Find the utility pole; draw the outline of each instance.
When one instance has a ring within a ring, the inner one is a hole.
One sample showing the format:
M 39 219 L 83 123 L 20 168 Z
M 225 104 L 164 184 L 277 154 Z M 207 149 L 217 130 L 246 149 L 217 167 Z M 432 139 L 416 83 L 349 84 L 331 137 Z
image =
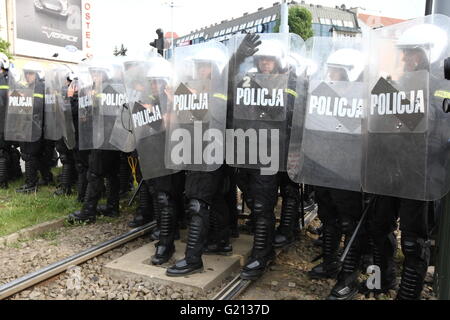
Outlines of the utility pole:
M 289 12 L 288 7 L 286 0 L 283 0 L 282 5 L 281 3 L 280 20 L 280 27 L 279 32 L 282 33 L 289 33 L 288 16 Z

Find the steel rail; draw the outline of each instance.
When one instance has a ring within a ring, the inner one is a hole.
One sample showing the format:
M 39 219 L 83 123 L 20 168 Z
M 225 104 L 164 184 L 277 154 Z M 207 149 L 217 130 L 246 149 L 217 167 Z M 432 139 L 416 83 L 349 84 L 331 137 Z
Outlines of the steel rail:
M 142 226 L 134 229 L 117 237 L 94 246 L 62 260 L 47 266 L 34 272 L 25 275 L 4 285 L 0 286 L 0 301 L 11 296 L 28 288 L 53 277 L 65 271 L 69 268 L 80 264 L 122 245 L 142 236 L 150 231 L 156 226 L 156 222 L 154 221 Z

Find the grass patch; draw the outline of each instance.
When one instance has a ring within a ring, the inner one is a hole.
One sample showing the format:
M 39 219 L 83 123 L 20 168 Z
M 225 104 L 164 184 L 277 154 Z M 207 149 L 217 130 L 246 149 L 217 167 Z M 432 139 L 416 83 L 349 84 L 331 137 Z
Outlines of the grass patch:
M 55 240 L 60 233 L 57 231 L 48 231 L 50 232 L 46 232 L 40 235 L 39 238 L 50 241 Z
M 9 184 L 8 190 L 0 190 L 0 236 L 4 236 L 15 232 L 21 229 L 66 216 L 70 213 L 81 208 L 81 204 L 76 201 L 76 194 L 69 196 L 54 196 L 55 186 L 40 186 L 37 193 L 24 194 L 16 193 L 15 190 L 25 183 L 23 179 Z M 53 169 L 55 178 L 60 169 Z M 55 234 L 49 237 L 56 237 Z

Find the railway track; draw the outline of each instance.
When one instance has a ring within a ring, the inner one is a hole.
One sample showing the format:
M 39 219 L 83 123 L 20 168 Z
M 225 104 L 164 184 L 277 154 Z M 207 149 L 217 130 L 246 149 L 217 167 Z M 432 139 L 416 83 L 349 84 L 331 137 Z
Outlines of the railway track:
M 0 286 L 0 301 L 45 281 L 62 273 L 72 267 L 83 263 L 107 252 L 142 236 L 149 232 L 156 227 L 156 221 L 132 230 L 115 238 L 102 243 L 57 262 L 36 271 L 28 274 L 8 283 Z M 248 288 L 252 281 L 241 279 L 237 276 L 212 299 L 214 300 L 231 300 L 235 299 Z M 305 227 L 309 225 L 315 218 L 317 214 L 317 210 L 312 210 L 306 214 L 304 218 L 305 222 Z M 278 255 L 282 250 L 277 250 Z
M 156 226 L 156 222 L 154 220 L 153 222 L 132 230 L 124 234 L 78 253 L 55 263 L 19 278 L 4 285 L 0 286 L 0 300 L 7 298 L 26 289 L 38 284 L 55 276 L 65 271 L 69 268 L 80 264 L 133 240 L 140 237 L 149 232 Z
M 253 281 L 241 279 L 239 275 L 230 281 L 230 283 L 219 292 L 212 300 L 234 300 L 249 287 L 252 282 Z M 317 206 L 314 206 L 312 210 L 307 213 L 304 217 L 304 229 L 316 218 L 317 214 Z M 278 256 L 282 251 L 282 249 L 276 249 L 276 255 Z

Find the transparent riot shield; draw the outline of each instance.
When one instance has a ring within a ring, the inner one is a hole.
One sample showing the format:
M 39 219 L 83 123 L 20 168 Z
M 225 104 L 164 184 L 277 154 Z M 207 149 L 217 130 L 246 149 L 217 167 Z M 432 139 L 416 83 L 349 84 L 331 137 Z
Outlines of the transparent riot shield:
M 165 163 L 166 145 L 167 124 L 170 105 L 167 93 L 172 80 L 173 72 L 171 64 L 161 57 L 155 57 L 143 62 L 137 64 L 133 69 L 129 69 L 125 72 L 125 76 L 131 114 L 130 119 L 136 145 L 141 171 L 144 179 L 150 179 L 168 175 L 178 172 L 174 170 L 167 168 Z
M 115 126 L 116 120 L 121 113 L 120 112 L 127 102 L 126 98 L 125 87 L 123 83 L 103 83 L 102 87 L 96 95 L 94 99 L 94 108 L 98 108 L 98 113 L 95 115 L 99 117 L 95 121 L 96 123 L 103 124 L 103 127 L 98 126 L 94 132 L 94 148 L 104 150 L 119 150 L 115 146 L 110 143 L 111 135 Z
M 174 53 L 173 62 L 174 70 L 177 77 L 173 82 L 172 87 L 168 92 L 169 105 L 167 143 L 166 155 L 165 159 L 167 167 L 176 170 L 212 171 L 218 169 L 224 162 L 225 131 L 227 110 L 228 66 L 228 55 L 226 47 L 220 43 L 213 40 L 202 44 L 176 48 Z
M 363 74 L 366 63 L 366 58 L 360 39 L 320 37 L 312 37 L 305 42 L 306 54 L 316 67 L 309 76 L 306 107 L 301 105 L 296 106 L 290 142 L 288 168 L 288 173 L 291 179 L 299 183 L 332 188 L 356 191 L 361 191 L 361 175 L 362 141 L 361 129 L 363 113 L 365 87 L 363 82 Z
M 15 67 L 14 77 L 9 77 L 9 101 L 6 114 L 5 131 L 5 140 L 19 142 L 34 142 L 40 139 L 42 135 L 42 130 L 44 102 L 44 83 L 40 76 L 35 73 L 34 77 L 25 75 L 24 70 Z
M 65 85 L 61 87 L 61 93 L 59 96 L 59 106 L 57 115 L 60 122 L 62 126 L 62 137 L 68 149 L 71 150 L 75 147 L 77 142 L 76 139 L 75 128 L 72 110 L 71 99 L 74 99 L 74 93 L 79 90 L 74 87 L 79 85 L 77 83 L 78 79 L 74 78 L 71 83 L 65 82 Z M 67 81 L 67 78 L 70 73 L 77 74 L 72 70 L 68 70 L 68 68 L 59 68 L 59 75 L 61 80 Z
M 68 95 L 68 87 L 70 84 L 68 77 L 73 71 L 64 65 L 59 66 L 53 66 L 46 71 L 45 82 L 45 97 L 44 120 L 44 139 L 56 141 L 63 139 L 68 149 L 72 149 L 76 146 L 75 135 L 75 130 L 73 122 L 72 111 L 70 102 L 70 98 Z
M 45 71 L 45 92 L 44 121 L 44 138 L 48 140 L 57 141 L 62 138 L 62 125 L 61 120 L 58 116 L 59 111 L 58 111 L 61 100 L 62 89 L 65 84 L 60 82 L 60 78 L 56 66 L 52 66 Z
M 145 79 L 149 66 L 148 60 L 156 55 L 139 55 L 139 57 L 133 58 L 124 58 L 122 62 L 124 67 L 124 80 L 127 102 L 121 106 L 111 134 L 110 143 L 118 149 L 127 153 L 134 151 L 136 148 L 136 144 L 135 137 L 133 133 L 132 116 L 132 109 L 136 101 L 140 101 L 142 95 L 145 90 Z
M 95 111 L 93 102 L 94 88 L 93 80 L 87 68 L 84 66 L 79 69 L 77 84 L 78 88 L 78 102 L 79 106 L 78 111 L 78 127 L 79 133 L 78 142 L 80 150 L 90 150 L 94 149 L 94 115 Z M 104 125 L 102 123 L 96 125 Z
M 449 143 L 450 139 L 450 115 L 443 110 L 443 93 L 448 89 L 448 81 L 444 80 L 443 62 L 450 54 L 449 40 L 450 18 L 440 15 L 432 15 L 373 31 L 370 43 L 371 60 L 368 69 L 368 101 L 367 114 L 363 123 L 364 140 L 363 169 L 363 190 L 370 193 L 419 200 L 435 200 L 441 198 L 448 192 L 450 185 Z
M 298 61 L 294 62 L 293 56 L 301 57 L 302 53 L 303 41 L 297 34 L 260 34 L 256 52 L 252 55 L 245 55 L 248 39 L 255 35 L 237 35 L 230 39 L 230 50 L 233 54 L 231 62 L 230 78 L 232 85 L 232 122 L 233 134 L 227 134 L 227 163 L 236 167 L 258 169 L 263 169 L 270 173 L 275 173 L 279 171 L 286 171 L 286 160 L 288 152 L 290 128 L 294 106 L 298 104 L 304 105 L 304 76 Z
M 115 146 L 110 143 L 112 132 L 121 107 L 126 103 L 126 99 L 125 86 L 123 80 L 123 67 L 121 61 L 114 59 L 102 58 L 90 59 L 83 67 L 85 79 L 88 85 L 79 93 L 80 97 L 80 107 L 84 104 L 85 110 L 79 110 L 79 121 L 83 117 L 83 124 L 79 123 L 80 133 L 80 141 L 85 138 L 84 142 L 89 148 L 101 150 L 119 150 Z M 85 134 L 81 132 L 82 125 L 87 126 Z

